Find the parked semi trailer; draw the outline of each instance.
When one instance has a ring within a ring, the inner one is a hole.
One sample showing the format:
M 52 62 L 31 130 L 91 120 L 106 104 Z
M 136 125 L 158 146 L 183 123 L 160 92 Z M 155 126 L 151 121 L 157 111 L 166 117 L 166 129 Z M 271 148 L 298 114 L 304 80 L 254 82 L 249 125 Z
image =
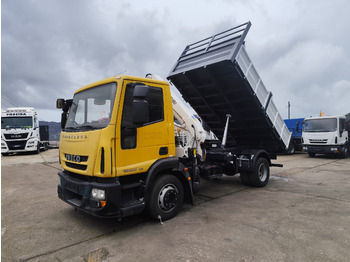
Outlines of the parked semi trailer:
M 239 173 L 244 184 L 255 187 L 263 187 L 269 182 L 270 166 L 281 166 L 272 162 L 277 153 L 288 148 L 290 134 L 273 102 L 271 92 L 268 92 L 251 62 L 244 47 L 244 40 L 251 25 L 249 22 L 224 32 L 187 46 L 167 77 L 181 93 L 184 99 L 194 108 L 201 120 L 206 122 L 219 139 L 206 144 L 206 132 L 200 122 L 177 96 L 172 94 L 169 83 L 151 74 L 144 78 L 129 76 L 118 76 L 105 79 L 80 88 L 75 93 L 73 99 L 57 99 L 57 107 L 63 109 L 59 156 L 63 171 L 59 172 L 58 197 L 72 206 L 96 216 L 120 218 L 142 212 L 146 208 L 152 217 L 163 220 L 170 219 L 178 213 L 183 202 L 193 203 L 193 194 L 200 191 L 200 178 L 214 179 L 226 175 L 231 176 Z
M 13 107 L 2 111 L 1 120 L 1 151 L 2 155 L 9 155 L 10 153 L 27 152 L 39 153 L 41 149 L 44 150 L 48 149 L 49 141 L 48 139 L 49 135 L 48 126 L 40 126 L 36 111 L 30 107 Z

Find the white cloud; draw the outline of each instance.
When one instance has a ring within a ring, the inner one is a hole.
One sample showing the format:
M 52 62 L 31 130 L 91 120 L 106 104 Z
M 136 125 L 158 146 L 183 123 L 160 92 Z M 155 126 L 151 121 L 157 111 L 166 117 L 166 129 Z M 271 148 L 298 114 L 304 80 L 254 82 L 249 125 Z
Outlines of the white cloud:
M 250 20 L 253 25 L 246 40 L 247 49 L 267 88 L 274 92 L 274 101 L 281 112 L 283 117 L 287 117 L 287 101 L 292 103 L 292 116 L 300 117 L 318 114 L 320 109 L 333 114 L 344 114 L 350 111 L 347 101 L 350 92 L 347 90 L 350 79 L 350 37 L 348 33 L 350 2 L 345 0 L 321 1 L 312 0 L 308 1 L 295 0 L 287 1 L 268 0 L 264 1 L 253 0 L 239 1 L 222 0 L 214 3 L 208 0 L 202 1 L 162 1 L 158 0 L 142 1 L 112 1 L 98 0 L 88 1 L 52 0 L 2 1 L 2 94 L 13 103 L 20 106 L 32 106 L 41 110 L 54 110 L 56 97 L 71 97 L 76 89 L 83 85 L 127 70 L 126 74 L 142 76 L 150 72 L 166 77 L 185 45 L 196 41 Z M 59 121 L 61 111 L 57 110 L 57 116 L 54 120 Z M 50 111 L 50 118 L 54 111 Z

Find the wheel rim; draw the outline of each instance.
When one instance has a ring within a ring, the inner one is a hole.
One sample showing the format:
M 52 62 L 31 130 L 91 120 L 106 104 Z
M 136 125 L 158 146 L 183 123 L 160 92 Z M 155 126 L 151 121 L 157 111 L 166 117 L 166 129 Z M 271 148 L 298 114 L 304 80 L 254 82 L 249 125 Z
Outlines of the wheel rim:
M 265 164 L 262 163 L 262 165 L 261 163 L 258 169 L 258 176 L 260 180 L 261 182 L 262 180 L 262 182 L 266 180 L 268 172 L 268 170 Z
M 295 147 L 293 145 L 290 151 L 291 154 L 294 154 L 295 151 Z
M 171 211 L 177 206 L 179 197 L 178 191 L 175 185 L 171 184 L 167 184 L 161 189 L 159 194 L 158 197 L 158 204 L 161 210 L 165 212 L 169 212 Z

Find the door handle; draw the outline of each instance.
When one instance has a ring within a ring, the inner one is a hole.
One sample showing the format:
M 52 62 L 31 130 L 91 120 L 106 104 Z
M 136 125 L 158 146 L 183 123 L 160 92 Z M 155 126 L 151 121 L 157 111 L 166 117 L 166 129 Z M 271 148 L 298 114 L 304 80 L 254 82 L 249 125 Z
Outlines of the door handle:
M 159 150 L 159 155 L 167 155 L 168 153 L 168 147 L 161 147 Z

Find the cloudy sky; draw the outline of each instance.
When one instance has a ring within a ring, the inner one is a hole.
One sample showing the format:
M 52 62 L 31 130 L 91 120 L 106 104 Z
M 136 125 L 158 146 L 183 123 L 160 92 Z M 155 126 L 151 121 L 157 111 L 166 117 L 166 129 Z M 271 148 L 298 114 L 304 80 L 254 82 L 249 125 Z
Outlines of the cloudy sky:
M 158 74 L 165 79 L 185 46 L 192 43 L 248 21 L 253 23 L 246 39 L 246 48 L 268 90 L 273 91 L 273 98 L 283 118 L 288 118 L 287 103 L 291 102 L 291 118 L 319 115 L 321 109 L 328 115 L 350 113 L 350 107 L 350 1 L 344 0 L 284 0 L 197 0 L 150 0 L 146 1 L 138 0 L 1 0 L 1 93 L 2 109 L 11 106 L 31 106 L 38 109 L 40 120 L 59 121 L 61 112 L 55 108 L 55 102 L 58 97 L 71 98 L 77 88 L 95 81 L 122 73 L 130 75 L 143 76 L 150 72 Z

